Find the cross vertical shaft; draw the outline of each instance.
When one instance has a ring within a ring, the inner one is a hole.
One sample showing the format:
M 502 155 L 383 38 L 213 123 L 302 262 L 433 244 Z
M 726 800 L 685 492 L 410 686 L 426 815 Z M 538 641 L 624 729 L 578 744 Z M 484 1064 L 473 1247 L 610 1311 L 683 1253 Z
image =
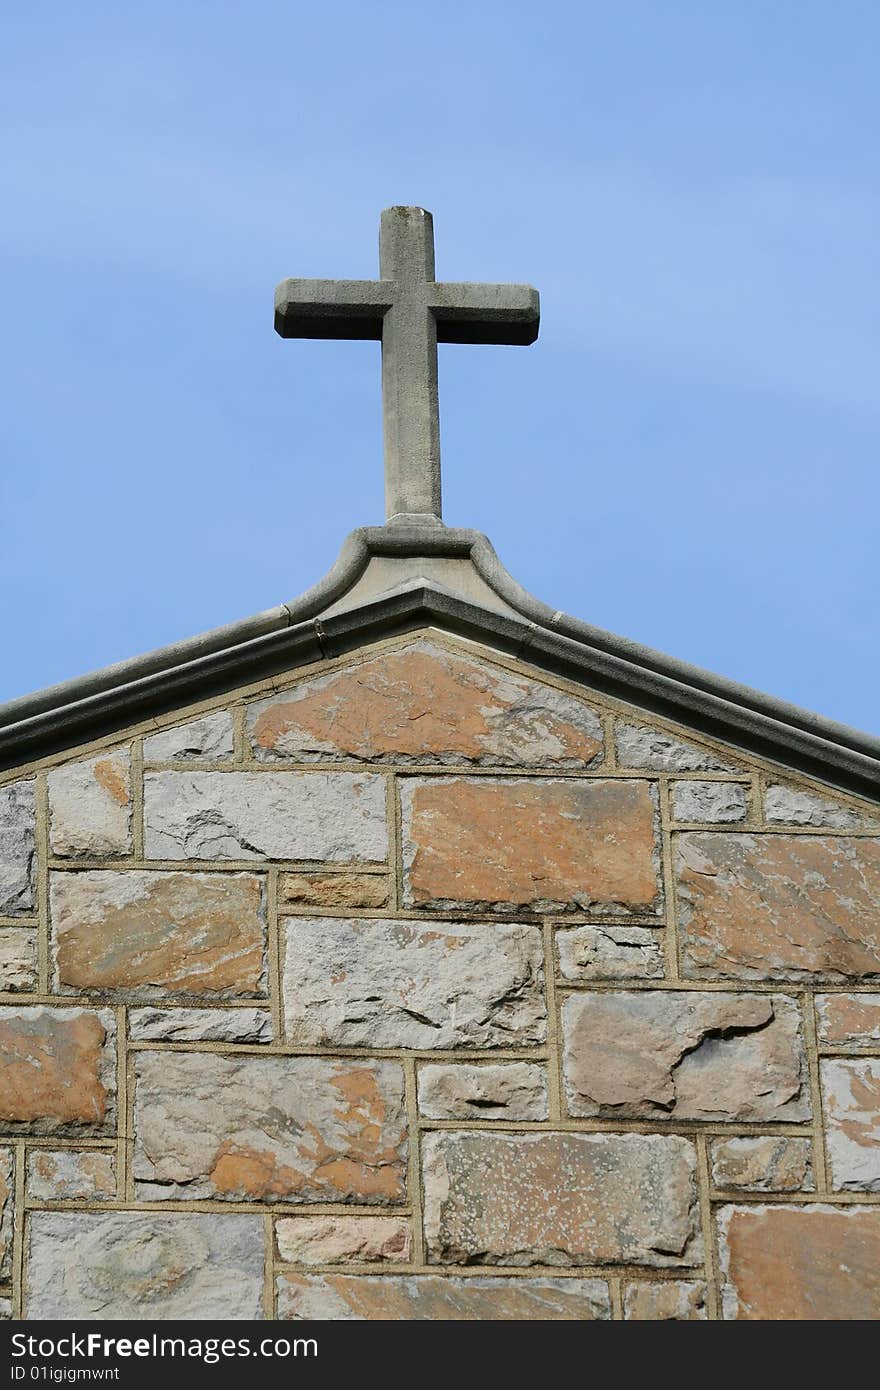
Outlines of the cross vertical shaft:
M 435 278 L 432 214 L 420 208 L 395 206 L 382 212 L 380 227 L 380 280 L 396 282 L 395 300 L 386 315 L 382 341 L 382 373 L 386 518 L 428 514 L 441 519 L 441 487 L 437 343 L 437 323 L 428 304 L 427 287 Z
M 537 292 L 528 285 L 436 282 L 432 214 L 418 207 L 393 207 L 381 213 L 379 281 L 286 279 L 276 288 L 274 325 L 281 337 L 374 339 L 382 342 L 382 373 L 386 515 L 388 522 L 441 522 L 441 498 L 437 342 L 529 344 L 538 336 L 539 304 Z

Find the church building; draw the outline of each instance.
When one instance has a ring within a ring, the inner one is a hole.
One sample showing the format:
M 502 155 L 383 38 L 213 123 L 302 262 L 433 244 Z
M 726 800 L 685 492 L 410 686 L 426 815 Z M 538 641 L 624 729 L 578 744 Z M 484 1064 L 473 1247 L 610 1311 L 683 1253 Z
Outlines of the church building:
M 275 326 L 282 336 L 381 341 L 387 523 L 354 531 L 329 574 L 294 602 L 2 706 L 0 719 L 0 1308 L 12 1319 L 437 1320 L 880 1319 L 880 741 L 592 627 L 531 597 L 503 567 L 485 536 L 441 522 L 437 342 L 531 344 L 538 335 L 539 295 L 528 286 L 437 282 L 430 214 L 401 206 L 382 213 L 378 281 L 287 280 L 277 289 Z

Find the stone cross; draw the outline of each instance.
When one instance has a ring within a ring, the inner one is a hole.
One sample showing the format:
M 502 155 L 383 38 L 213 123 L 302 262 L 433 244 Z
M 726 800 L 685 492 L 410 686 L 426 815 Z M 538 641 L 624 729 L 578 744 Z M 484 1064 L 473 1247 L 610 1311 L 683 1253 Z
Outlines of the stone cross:
M 380 277 L 379 281 L 287 279 L 276 288 L 275 329 L 284 338 L 381 340 L 386 512 L 388 521 L 441 521 L 441 507 L 437 343 L 532 344 L 539 332 L 539 296 L 531 286 L 514 284 L 453 283 L 435 282 L 433 223 L 431 213 L 417 207 L 393 207 L 380 214 Z

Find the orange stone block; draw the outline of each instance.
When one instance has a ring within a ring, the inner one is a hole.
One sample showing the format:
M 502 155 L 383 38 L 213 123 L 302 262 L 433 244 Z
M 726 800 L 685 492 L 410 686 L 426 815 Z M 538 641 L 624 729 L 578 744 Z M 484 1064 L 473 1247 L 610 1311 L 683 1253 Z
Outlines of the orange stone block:
M 834 1207 L 817 1205 L 795 1207 L 758 1206 L 722 1208 L 719 1223 L 722 1265 L 724 1273 L 723 1314 L 726 1319 L 754 1320 L 880 1320 L 880 1207 Z
M 445 909 L 467 906 L 544 911 L 570 910 L 654 914 L 661 910 L 656 794 L 653 784 L 640 780 L 459 778 L 407 782 L 402 789 L 406 906 Z
M 114 1092 L 114 1050 L 110 1043 L 114 1017 L 107 1011 L 31 1007 L 4 1010 L 0 1020 L 0 1126 L 6 1132 L 50 1133 L 67 1130 L 106 1133 L 112 1129 Z
M 585 767 L 597 759 L 603 747 L 601 724 L 594 710 L 572 696 L 480 660 L 458 656 L 432 643 L 419 641 L 401 650 L 387 651 L 360 664 L 322 676 L 252 705 L 247 714 L 252 747 L 260 760 L 342 758 L 375 761 L 478 763 L 509 765 Z
M 695 832 L 676 836 L 676 872 L 684 971 L 688 978 L 843 980 L 880 976 L 880 839 L 828 836 Z

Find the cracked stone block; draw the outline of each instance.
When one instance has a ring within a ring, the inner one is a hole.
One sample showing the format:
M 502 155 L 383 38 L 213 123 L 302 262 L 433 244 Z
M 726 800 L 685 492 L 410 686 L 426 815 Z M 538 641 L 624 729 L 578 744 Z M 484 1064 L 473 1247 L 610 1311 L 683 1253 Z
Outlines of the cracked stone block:
M 303 682 L 286 691 L 255 702 L 248 709 L 247 724 L 253 750 L 259 760 L 326 761 L 330 759 L 360 759 L 379 762 L 582 768 L 600 761 L 603 747 L 602 725 L 596 713 L 577 698 L 479 659 L 457 655 L 428 641 L 417 641 L 400 650 L 383 652 L 372 659 Z
M 15 916 L 32 912 L 34 908 L 35 843 L 35 787 L 33 781 L 20 781 L 0 787 L 0 915 Z
M 808 835 L 692 832 L 675 835 L 677 887 L 684 974 L 690 979 L 723 977 L 744 980 L 842 981 L 880 977 L 880 839 Z
M 283 920 L 283 993 L 288 1040 L 299 1045 L 398 1047 L 428 1049 L 467 1046 L 495 1047 L 541 1043 L 546 1035 L 546 1011 L 543 993 L 543 949 L 539 926 L 504 923 L 467 923 L 294 917 Z
M 116 1196 L 116 1159 L 114 1153 L 97 1149 L 81 1150 L 62 1149 L 58 1150 L 31 1150 L 28 1155 L 27 1186 L 29 1198 L 43 1201 L 81 1199 L 97 1202 L 113 1200 Z
M 37 929 L 17 927 L 0 928 L 0 991 L 11 992 L 32 991 L 36 989 L 37 977 Z
M 309 1265 L 368 1263 L 379 1262 L 408 1262 L 411 1257 L 411 1231 L 408 1219 L 394 1216 L 318 1216 L 279 1218 L 275 1226 L 279 1258 L 284 1262 Z
M 286 1271 L 278 1277 L 278 1317 L 282 1320 L 475 1320 L 607 1320 L 611 1317 L 609 1290 L 606 1282 L 598 1279 L 497 1277 L 445 1277 L 433 1275 L 379 1276 L 341 1274 L 307 1275 Z
M 578 982 L 589 980 L 661 978 L 664 974 L 663 951 L 660 936 L 655 929 L 620 925 L 582 926 L 560 929 L 555 933 L 561 975 L 567 980 Z
M 136 991 L 146 997 L 169 992 L 199 995 L 266 995 L 266 910 L 264 876 L 248 873 L 191 873 L 137 869 L 53 873 L 50 877 L 51 942 L 57 985 L 64 990 Z
M 575 1116 L 615 1116 L 640 1119 L 656 1117 L 694 1120 L 801 1121 L 809 1118 L 809 1093 L 797 1005 L 788 997 L 715 992 L 642 990 L 627 992 L 582 993 L 568 997 L 562 1007 L 565 1087 L 570 1113 Z
M 203 715 L 182 725 L 145 737 L 143 744 L 143 754 L 145 762 L 155 762 L 209 760 L 227 760 L 233 756 L 233 721 L 230 711 L 222 710 Z
M 744 821 L 747 811 L 747 787 L 738 783 L 695 780 L 691 781 L 677 781 L 672 784 L 672 807 L 675 820 L 683 822 L 718 823 L 732 823 Z
M 834 1190 L 880 1191 L 880 1058 L 823 1059 L 820 1064 L 826 1123 L 826 1147 Z
M 182 771 L 147 772 L 144 779 L 144 808 L 147 858 L 171 860 L 264 859 L 367 862 L 383 862 L 387 856 L 386 779 L 376 774 L 342 772 L 238 772 Z
M 259 1215 L 223 1213 L 38 1211 L 30 1213 L 25 1315 L 31 1320 L 178 1320 L 221 1319 L 225 1322 L 261 1319 L 264 1258 L 263 1221 Z
M 715 771 L 734 773 L 740 770 L 736 765 L 721 758 L 712 750 L 695 745 L 653 728 L 617 721 L 615 737 L 618 764 L 623 768 L 676 772 L 689 771 Z
M 544 1066 L 525 1062 L 507 1062 L 491 1064 L 425 1064 L 418 1068 L 418 1103 L 421 1114 L 432 1119 L 456 1119 L 534 1121 L 546 1119 L 548 1115 L 547 1081 Z
M 624 1295 L 624 1316 L 626 1320 L 705 1320 L 707 1316 L 705 1297 L 707 1288 L 703 1282 L 676 1280 L 653 1281 L 641 1280 L 626 1285 Z
M 317 907 L 326 909 L 369 908 L 380 908 L 387 905 L 389 896 L 389 882 L 385 875 L 350 872 L 320 873 L 299 872 L 280 875 L 277 901 L 282 908 Z
M 834 1045 L 869 1045 L 880 1042 L 880 994 L 840 993 L 815 995 L 817 1013 L 818 1035 L 820 1043 Z
M 720 1190 L 733 1190 L 777 1192 L 793 1192 L 813 1189 L 812 1164 L 812 1144 L 809 1139 L 774 1136 L 751 1136 L 717 1140 L 710 1145 L 710 1157 L 713 1185 Z
M 11 1279 L 12 1273 L 13 1225 L 14 1217 L 14 1154 L 12 1148 L 2 1147 L 0 1151 L 0 1280 L 7 1281 Z
M 123 856 L 132 853 L 132 803 L 130 753 L 127 748 L 107 751 L 87 760 L 67 764 L 51 770 L 48 775 L 49 819 L 49 841 L 51 853 L 57 857 L 81 857 L 98 858 Z
M 136 1054 L 135 1142 L 133 1168 L 138 1197 L 147 1201 L 207 1198 L 238 1201 L 392 1204 L 404 1201 L 406 1173 L 406 1118 L 402 1068 L 393 1061 L 243 1055 L 228 1057 L 209 1052 L 144 1052 Z
M 655 914 L 662 910 L 656 787 L 647 781 L 584 779 L 460 777 L 405 781 L 401 787 L 405 906 L 450 911 L 467 906 L 492 911 L 528 910 L 538 912 L 592 911 Z
M 114 1133 L 115 1120 L 115 1016 L 111 1010 L 35 1006 L 25 1007 L 5 1007 L 0 1014 L 0 1130 L 10 1134 L 88 1134 L 96 1137 Z
M 655 1267 L 699 1265 L 702 1259 L 694 1145 L 687 1139 L 670 1135 L 575 1133 L 518 1134 L 444 1131 L 425 1135 L 422 1145 L 425 1231 L 430 1263 L 575 1266 L 598 1264 L 642 1264 Z
M 811 1205 L 793 1207 L 752 1205 L 720 1207 L 718 1223 L 723 1289 L 723 1317 L 727 1320 L 807 1321 L 824 1320 L 880 1320 L 880 1207 Z
M 765 795 L 765 813 L 768 822 L 841 829 L 859 829 L 865 824 L 863 817 L 850 807 L 791 786 L 776 784 L 767 787 Z
M 207 1008 L 168 1008 L 145 1007 L 129 1009 L 129 1028 L 132 1041 L 214 1041 L 244 1043 L 269 1042 L 273 1040 L 272 1018 L 268 1010 L 253 1008 L 217 1009 Z

